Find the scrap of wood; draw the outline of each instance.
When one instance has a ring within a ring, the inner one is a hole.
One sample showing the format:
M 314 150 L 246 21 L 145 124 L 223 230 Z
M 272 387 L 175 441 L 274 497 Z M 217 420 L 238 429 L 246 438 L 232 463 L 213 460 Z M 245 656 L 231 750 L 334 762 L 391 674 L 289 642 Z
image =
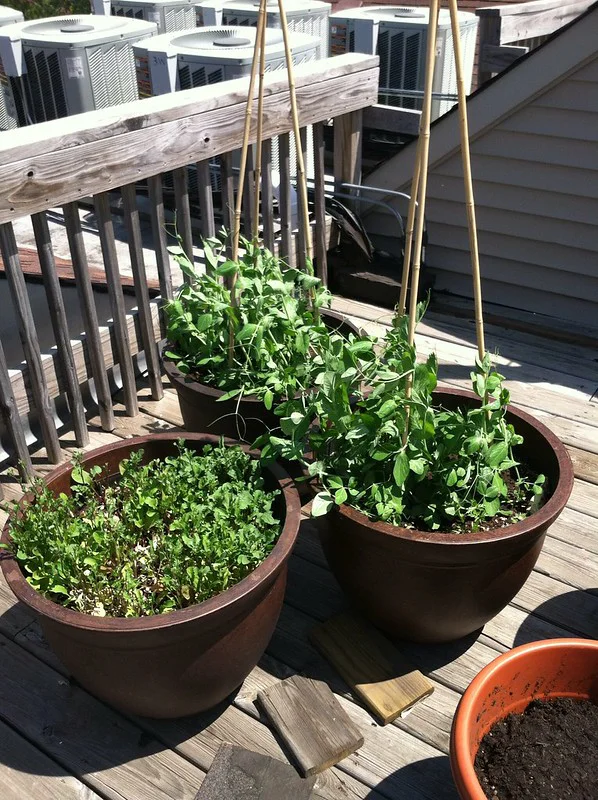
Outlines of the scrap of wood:
M 310 800 L 315 778 L 301 778 L 293 767 L 278 760 L 225 742 L 218 751 L 195 799 L 196 800 L 282 800 L 282 798 L 293 798 L 293 800 Z
M 304 775 L 309 776 L 317 774 L 339 762 L 364 744 L 363 736 L 342 708 L 329 687 L 323 682 L 295 675 L 258 693 L 258 698 L 266 714 L 286 744 Z
M 310 638 L 323 655 L 332 663 L 349 686 L 384 724 L 388 724 L 411 709 L 414 705 L 432 694 L 434 686 L 423 674 L 410 665 L 389 641 L 377 631 L 349 613 L 342 613 L 311 629 Z

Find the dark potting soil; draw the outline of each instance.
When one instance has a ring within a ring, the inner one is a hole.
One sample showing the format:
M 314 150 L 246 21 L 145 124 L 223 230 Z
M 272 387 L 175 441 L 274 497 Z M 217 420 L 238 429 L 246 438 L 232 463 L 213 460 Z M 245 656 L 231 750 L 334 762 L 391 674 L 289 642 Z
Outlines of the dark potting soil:
M 566 698 L 547 700 L 533 700 L 521 714 L 511 714 L 491 728 L 482 740 L 475 761 L 475 771 L 486 796 L 491 800 L 598 800 L 598 706 L 591 701 Z

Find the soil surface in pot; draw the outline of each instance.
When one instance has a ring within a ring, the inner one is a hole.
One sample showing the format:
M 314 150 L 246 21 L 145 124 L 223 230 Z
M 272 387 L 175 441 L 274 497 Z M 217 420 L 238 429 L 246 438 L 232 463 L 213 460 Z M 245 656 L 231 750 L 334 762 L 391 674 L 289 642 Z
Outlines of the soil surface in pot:
M 482 740 L 475 759 L 475 768 L 478 779 L 487 797 L 494 800 L 598 800 L 598 706 L 589 700 L 577 700 L 569 698 L 556 698 L 548 700 L 533 700 L 521 714 L 510 714 L 492 727 Z

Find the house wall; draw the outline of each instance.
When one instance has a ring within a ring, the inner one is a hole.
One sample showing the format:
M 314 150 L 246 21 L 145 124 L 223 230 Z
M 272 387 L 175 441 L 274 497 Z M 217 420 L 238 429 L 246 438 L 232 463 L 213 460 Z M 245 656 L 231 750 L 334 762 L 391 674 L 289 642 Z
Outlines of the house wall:
M 598 102 L 598 55 L 594 44 L 598 39 L 598 10 L 594 10 L 468 100 L 472 159 L 484 296 L 489 301 L 598 326 Z M 472 295 L 467 224 L 465 211 L 457 114 L 451 113 L 432 127 L 428 198 L 426 210 L 429 232 L 428 265 L 435 272 L 437 288 L 468 297 Z M 415 148 L 412 144 L 367 179 L 367 184 L 409 191 Z M 397 251 L 392 218 L 379 213 L 368 216 L 367 225 L 381 246 Z

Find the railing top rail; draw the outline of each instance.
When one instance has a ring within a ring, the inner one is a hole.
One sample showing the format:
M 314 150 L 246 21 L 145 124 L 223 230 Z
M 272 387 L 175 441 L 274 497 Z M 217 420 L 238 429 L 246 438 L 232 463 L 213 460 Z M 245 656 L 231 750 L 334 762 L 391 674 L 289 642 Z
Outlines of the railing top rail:
M 564 5 L 569 6 L 580 6 L 580 12 L 594 4 L 597 0 L 569 0 L 569 2 L 561 0 L 528 0 L 527 2 L 498 6 L 483 7 L 475 10 L 475 14 L 480 17 L 509 17 L 523 15 L 535 14 L 541 12 L 558 11 L 562 9 Z
M 40 211 L 221 154 L 238 147 L 241 141 L 249 78 L 236 80 L 147 99 L 32 126 L 0 134 L 0 171 L 4 188 L 0 196 L 0 223 Z M 294 72 L 301 125 L 308 125 L 369 106 L 377 102 L 378 80 L 378 58 L 361 54 L 348 54 L 298 66 Z M 265 80 L 264 125 L 264 139 L 290 132 L 292 127 L 286 71 L 268 73 Z

